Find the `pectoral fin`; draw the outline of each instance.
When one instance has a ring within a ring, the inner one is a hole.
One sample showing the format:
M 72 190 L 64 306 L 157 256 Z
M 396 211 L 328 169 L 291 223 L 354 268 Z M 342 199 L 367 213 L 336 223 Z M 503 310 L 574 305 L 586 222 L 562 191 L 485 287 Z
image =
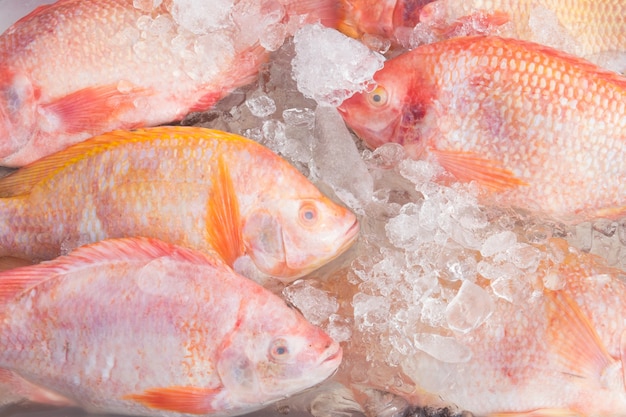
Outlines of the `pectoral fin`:
M 211 193 L 207 207 L 207 239 L 212 245 L 214 249 L 228 265 L 232 267 L 236 259 L 244 253 L 244 248 L 241 228 L 241 224 L 238 201 L 231 177 L 223 157 L 219 157 L 217 170 L 213 173 L 211 181 Z
M 548 344 L 552 347 L 563 372 L 577 377 L 590 379 L 600 384 L 604 373 L 615 361 L 610 355 L 591 323 L 575 301 L 568 295 L 562 291 L 552 291 L 546 290 L 544 294 L 546 298 L 546 310 L 548 326 L 546 333 Z
M 140 394 L 133 394 L 122 397 L 125 399 L 137 402 L 149 408 L 191 414 L 208 414 L 215 411 L 211 405 L 211 401 L 220 390 L 218 389 L 178 386 L 154 388 L 146 390 Z
M 514 175 L 511 170 L 507 169 L 499 162 L 483 158 L 471 152 L 451 151 L 439 150 L 435 149 L 431 151 L 436 157 L 443 168 L 454 175 L 458 179 L 465 182 L 476 181 L 485 186 L 495 191 L 502 191 L 519 186 L 526 186 L 529 184 Z

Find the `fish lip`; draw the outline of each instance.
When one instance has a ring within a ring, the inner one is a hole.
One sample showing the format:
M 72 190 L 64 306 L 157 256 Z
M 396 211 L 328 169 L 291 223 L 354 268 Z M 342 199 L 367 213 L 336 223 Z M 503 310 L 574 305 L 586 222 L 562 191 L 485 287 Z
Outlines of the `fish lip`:
M 348 229 L 345 234 L 348 238 L 349 243 L 350 242 L 358 235 L 360 228 L 360 222 L 355 217 L 355 220 L 351 226 Z
M 343 351 L 340 345 L 338 343 L 337 345 L 337 349 L 332 353 L 324 359 L 323 358 L 322 363 L 326 363 L 333 362 L 337 360 L 342 358 Z

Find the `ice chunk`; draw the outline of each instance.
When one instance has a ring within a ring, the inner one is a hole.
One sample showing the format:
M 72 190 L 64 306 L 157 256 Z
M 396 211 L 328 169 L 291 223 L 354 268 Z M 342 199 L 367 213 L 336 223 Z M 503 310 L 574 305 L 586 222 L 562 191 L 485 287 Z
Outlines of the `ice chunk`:
M 521 304 L 526 303 L 530 294 L 530 287 L 528 283 L 523 280 L 516 277 L 501 276 L 491 281 L 490 286 L 494 294 L 498 297 L 506 300 L 509 302 L 516 304 Z
M 559 19 L 555 12 L 544 6 L 537 6 L 531 9 L 528 22 L 529 27 L 532 33 L 532 41 L 575 54 L 579 53 L 581 46 L 563 26 L 559 23 Z
M 480 252 L 483 257 L 489 257 L 501 252 L 505 251 L 517 242 L 517 237 L 515 233 L 511 231 L 505 231 L 491 235 L 487 238 L 481 247 Z
M 276 105 L 274 100 L 270 97 L 266 95 L 259 95 L 261 96 L 252 97 L 246 100 L 246 104 L 249 109 L 254 116 L 262 118 L 269 116 L 276 112 Z
M 332 339 L 338 342 L 344 342 L 350 340 L 352 333 L 352 319 L 344 317 L 337 314 L 331 314 L 328 318 L 329 323 L 325 328 L 326 331 Z
M 202 0 L 172 0 L 170 12 L 177 23 L 183 28 L 195 34 L 206 34 L 210 32 L 225 28 L 230 25 L 229 17 L 233 4 L 233 0 L 214 0 L 210 1 Z
M 296 32 L 294 39 L 296 55 L 293 60 L 293 76 L 297 83 L 298 88 L 306 97 L 313 98 L 320 104 L 332 106 L 338 106 L 344 99 L 373 85 L 372 78 L 375 72 L 382 68 L 384 60 L 383 56 L 372 51 L 364 45 L 356 40 L 348 37 L 333 29 L 326 28 L 319 24 L 305 26 Z
M 362 293 L 358 293 L 353 298 L 352 302 L 354 309 L 354 315 L 355 323 L 360 331 L 364 332 L 371 331 L 380 331 L 386 327 L 389 319 L 389 312 L 390 306 L 385 297 L 369 295 Z
M 366 150 L 363 155 L 363 159 L 372 167 L 382 169 L 389 169 L 398 165 L 407 156 L 404 148 L 401 144 L 391 143 L 386 143 L 372 151 Z
M 469 361 L 472 356 L 471 350 L 460 343 L 453 337 L 449 337 L 431 333 L 418 333 L 414 335 L 414 340 L 415 347 L 443 362 L 450 363 L 463 363 Z
M 313 149 L 313 155 L 319 177 L 333 188 L 338 197 L 353 210 L 362 212 L 364 206 L 372 199 L 373 189 L 373 179 L 360 155 L 352 137 L 337 110 L 331 107 L 320 106 L 316 110 L 315 141 Z
M 286 125 L 295 127 L 299 127 L 312 128 L 315 123 L 315 113 L 313 109 L 307 108 L 291 108 L 283 111 L 282 115 L 284 121 Z
M 133 0 L 133 6 L 136 8 L 145 12 L 150 12 L 157 8 L 162 2 L 162 0 Z
M 494 304 L 490 294 L 477 285 L 469 281 L 464 280 L 457 294 L 449 304 L 446 310 L 446 319 L 449 327 L 454 330 L 466 333 L 474 329 L 484 322 L 493 313 Z
M 307 320 L 313 324 L 320 325 L 329 318 L 331 314 L 335 313 L 338 309 L 338 303 L 336 299 L 320 289 L 316 288 L 306 280 L 298 280 L 283 290 L 283 294 L 290 303 L 297 307 Z

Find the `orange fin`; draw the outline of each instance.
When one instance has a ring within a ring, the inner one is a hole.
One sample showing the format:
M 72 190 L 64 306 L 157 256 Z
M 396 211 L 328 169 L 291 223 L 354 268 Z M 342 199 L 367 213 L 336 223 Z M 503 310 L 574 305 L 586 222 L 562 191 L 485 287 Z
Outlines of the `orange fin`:
M 157 388 L 148 389 L 141 394 L 133 394 L 125 396 L 122 398 L 137 402 L 149 408 L 192 414 L 207 414 L 215 410 L 210 405 L 212 398 L 222 390 L 216 389 L 189 387 L 185 387 L 173 386 L 175 387 Z
M 236 259 L 244 253 L 244 247 L 241 226 L 241 222 L 237 197 L 229 172 L 223 157 L 219 156 L 217 169 L 212 176 L 211 193 L 207 205 L 207 238 L 215 250 L 228 265 L 232 267 Z
M 528 183 L 516 177 L 513 172 L 503 167 L 499 162 L 490 160 L 484 159 L 471 152 L 451 151 L 438 150 L 434 149 L 432 151 L 443 168 L 454 175 L 458 180 L 466 182 L 475 181 L 495 191 L 502 191 L 519 186 L 527 186 Z
M 119 130 L 103 134 L 71 146 L 66 149 L 45 157 L 15 171 L 0 179 L 0 198 L 13 197 L 28 194 L 34 186 L 79 161 L 129 142 L 143 142 L 163 138 L 175 137 L 191 141 L 202 138 L 211 137 L 221 140 L 249 140 L 237 135 L 219 131 L 196 127 L 164 126 L 130 131 Z
M 62 130 L 67 133 L 98 132 L 109 125 L 109 120 L 113 119 L 121 112 L 133 107 L 135 99 L 139 96 L 148 94 L 149 90 L 131 87 L 121 89 L 118 84 L 86 88 L 58 99 L 42 106 L 47 110 L 59 116 L 62 124 Z
M 224 264 L 215 256 L 211 257 L 202 253 L 150 238 L 138 237 L 134 238 L 111 239 L 80 247 L 65 256 L 59 257 L 53 260 L 34 265 L 17 268 L 6 271 L 0 273 L 0 305 L 7 302 L 21 293 L 59 274 L 63 274 L 74 269 L 82 268 L 88 265 L 94 265 L 127 259 L 147 262 L 157 258 L 167 256 L 177 260 L 182 260 L 193 263 L 218 266 Z
M 597 381 L 601 381 L 604 371 L 616 361 L 610 356 L 591 323 L 574 300 L 562 291 L 554 291 L 546 290 L 544 293 L 546 297 L 546 312 L 549 325 L 547 331 L 548 343 L 553 349 L 563 368 L 563 372 L 577 376 Z

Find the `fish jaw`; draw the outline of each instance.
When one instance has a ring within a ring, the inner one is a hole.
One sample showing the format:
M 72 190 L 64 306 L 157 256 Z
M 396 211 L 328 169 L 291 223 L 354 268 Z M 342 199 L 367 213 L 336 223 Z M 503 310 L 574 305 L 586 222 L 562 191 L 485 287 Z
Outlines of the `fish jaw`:
M 339 256 L 349 248 L 358 236 L 359 224 L 355 215 L 347 209 L 336 204 L 320 194 L 317 198 L 305 199 L 279 200 L 272 204 L 272 208 L 258 209 L 248 216 L 243 229 L 247 250 L 260 271 L 284 282 L 290 282 L 305 275 Z

